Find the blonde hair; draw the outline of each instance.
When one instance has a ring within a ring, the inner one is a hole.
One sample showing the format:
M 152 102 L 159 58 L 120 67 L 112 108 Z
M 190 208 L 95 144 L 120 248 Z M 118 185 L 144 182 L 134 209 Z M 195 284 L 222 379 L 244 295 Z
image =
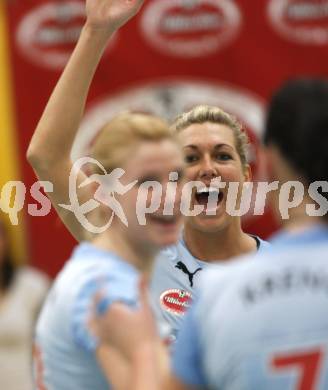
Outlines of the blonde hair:
M 247 134 L 243 131 L 241 123 L 233 116 L 219 108 L 214 106 L 202 105 L 198 105 L 188 112 L 184 113 L 177 117 L 171 127 L 176 131 L 179 132 L 194 124 L 202 124 L 207 122 L 224 125 L 228 127 L 232 130 L 235 142 L 236 149 L 240 158 L 243 167 L 247 166 L 247 152 L 249 141 Z
M 137 145 L 142 141 L 154 142 L 167 139 L 177 143 L 177 138 L 175 133 L 164 120 L 154 116 L 138 113 L 124 112 L 115 117 L 102 128 L 91 149 L 91 156 L 100 162 L 104 167 L 108 171 L 121 167 Z

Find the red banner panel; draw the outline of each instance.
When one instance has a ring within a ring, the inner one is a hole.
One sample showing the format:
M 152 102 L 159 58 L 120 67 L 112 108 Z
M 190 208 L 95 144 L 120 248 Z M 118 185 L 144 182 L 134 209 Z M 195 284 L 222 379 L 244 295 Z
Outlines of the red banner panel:
M 178 0 L 146 0 L 141 12 L 114 36 L 104 55 L 91 89 L 86 113 L 73 152 L 74 157 L 84 153 L 102 124 L 118 111 L 129 109 L 151 112 L 172 119 L 179 113 L 199 103 L 217 105 L 238 117 L 243 123 L 250 135 L 252 142 L 251 159 L 255 182 L 263 179 L 264 169 L 258 148 L 263 126 L 266 103 L 274 89 L 285 79 L 298 75 L 315 75 L 328 76 L 328 0 Z M 40 0 L 6 1 L 10 27 L 11 51 L 20 150 L 25 184 L 29 188 L 36 179 L 25 159 L 25 153 L 32 134 L 48 98 L 75 44 L 84 20 L 84 2 L 76 0 Z M 35 265 L 54 275 L 69 255 L 74 241 L 53 212 L 45 217 L 28 217 L 31 259 Z M 246 229 L 266 238 L 276 227 L 268 210 L 263 217 L 246 216 L 243 221 Z M 37 203 L 30 196 L 25 203 Z

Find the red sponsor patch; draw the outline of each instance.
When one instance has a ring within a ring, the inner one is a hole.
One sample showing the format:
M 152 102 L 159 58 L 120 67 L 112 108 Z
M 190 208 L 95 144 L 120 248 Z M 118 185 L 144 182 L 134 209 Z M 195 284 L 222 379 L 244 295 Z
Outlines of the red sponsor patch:
M 183 315 L 189 307 L 191 303 L 192 299 L 192 295 L 188 291 L 177 289 L 171 289 L 163 292 L 160 297 L 160 301 L 162 306 L 167 311 L 177 315 Z

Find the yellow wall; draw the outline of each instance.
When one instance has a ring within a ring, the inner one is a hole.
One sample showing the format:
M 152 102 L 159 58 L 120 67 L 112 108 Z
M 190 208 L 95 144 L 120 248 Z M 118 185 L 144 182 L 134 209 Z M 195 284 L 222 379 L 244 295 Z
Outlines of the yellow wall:
M 10 70 L 10 66 L 7 23 L 5 5 L 5 1 L 0 1 L 0 190 L 7 181 L 12 180 L 22 180 L 20 175 L 17 142 L 14 115 L 12 86 L 11 84 L 12 76 Z M 12 226 L 9 222 L 9 218 L 4 218 L 8 226 L 13 254 L 18 261 L 24 261 L 26 250 L 24 230 L 23 211 L 19 215 L 19 226 Z M 4 215 L 1 211 L 1 218 Z

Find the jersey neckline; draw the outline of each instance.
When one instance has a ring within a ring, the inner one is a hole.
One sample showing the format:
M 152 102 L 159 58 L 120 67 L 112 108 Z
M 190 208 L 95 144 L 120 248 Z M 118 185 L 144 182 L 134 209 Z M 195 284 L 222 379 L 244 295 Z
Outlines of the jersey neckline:
M 226 262 L 221 260 L 216 260 L 208 262 L 203 260 L 201 260 L 192 255 L 188 248 L 186 244 L 183 236 L 183 232 L 182 232 L 178 243 L 176 244 L 180 243 L 183 247 L 197 263 L 204 266 L 208 266 L 209 264 L 213 264 L 217 265 L 222 263 L 222 265 Z M 254 238 L 255 242 L 256 240 L 256 252 L 254 253 L 257 253 L 261 247 L 262 240 L 257 236 L 252 234 L 250 234 L 246 233 L 251 237 Z

